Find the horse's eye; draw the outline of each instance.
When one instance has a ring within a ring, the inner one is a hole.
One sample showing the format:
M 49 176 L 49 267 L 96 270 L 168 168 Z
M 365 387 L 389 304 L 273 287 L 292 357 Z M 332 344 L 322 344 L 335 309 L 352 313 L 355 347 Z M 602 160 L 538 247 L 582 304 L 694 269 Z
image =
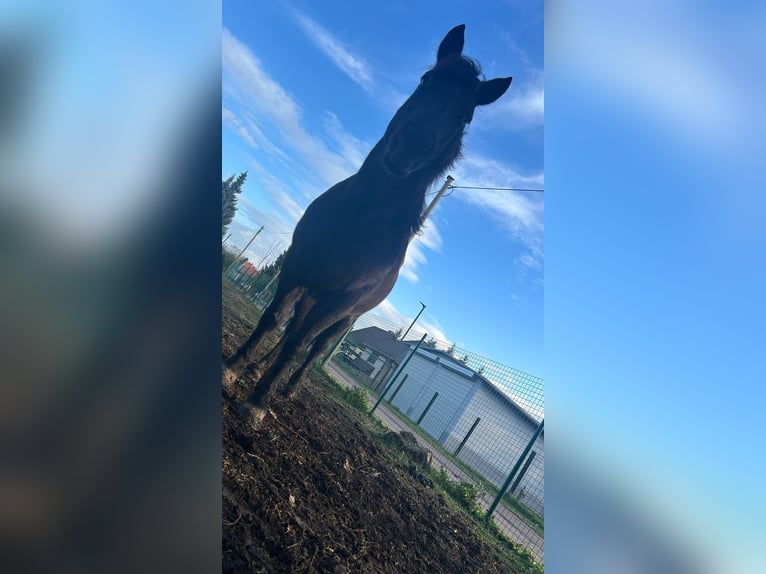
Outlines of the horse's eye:
M 421 82 L 420 82 L 422 86 L 428 85 L 431 79 L 431 76 L 428 74 L 424 74 L 421 78 Z

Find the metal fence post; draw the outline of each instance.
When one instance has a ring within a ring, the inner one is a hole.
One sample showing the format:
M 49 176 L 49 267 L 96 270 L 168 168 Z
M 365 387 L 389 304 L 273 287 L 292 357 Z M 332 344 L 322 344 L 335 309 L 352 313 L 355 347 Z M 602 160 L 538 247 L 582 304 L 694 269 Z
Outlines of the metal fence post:
M 544 427 L 544 418 L 538 426 L 535 432 L 517 461 L 495 499 L 485 515 L 485 520 L 489 519 L 505 493 L 524 460 L 542 431 Z
M 481 417 L 477 417 L 475 421 L 455 451 L 453 455 L 457 456 L 465 445 L 470 437 L 477 427 L 480 421 L 481 421 Z
M 527 459 L 518 475 L 510 489 L 510 493 L 514 494 L 519 484 L 525 475 L 529 467 L 533 461 L 536 456 L 537 452 L 536 451 L 532 451 Z
M 435 393 L 424 410 L 423 412 L 418 419 L 416 424 L 420 424 L 435 401 L 439 394 L 440 393 L 436 392 Z
M 381 394 L 380 397 L 368 414 L 372 415 L 384 398 L 385 396 L 404 369 L 409 361 L 416 352 L 425 339 L 428 333 L 424 333 L 421 339 L 406 358 L 397 372 L 389 383 L 385 388 Z
M 399 384 L 394 392 L 391 396 L 389 400 L 389 402 L 393 402 L 393 401 L 395 397 L 406 381 L 409 376 L 409 374 L 405 374 L 405 375 L 402 380 Z

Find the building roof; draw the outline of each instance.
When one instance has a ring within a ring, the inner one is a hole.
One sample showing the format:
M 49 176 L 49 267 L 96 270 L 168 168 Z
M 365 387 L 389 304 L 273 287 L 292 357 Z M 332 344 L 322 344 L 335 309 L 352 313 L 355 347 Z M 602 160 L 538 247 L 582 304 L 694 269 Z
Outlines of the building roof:
M 385 357 L 399 363 L 404 359 L 411 348 L 408 343 L 397 341 L 394 336 L 394 333 L 373 326 L 353 331 L 347 337 L 348 342 L 358 345 L 363 345 L 371 348 Z
M 441 366 L 471 381 L 478 381 L 496 395 L 508 406 L 531 424 L 537 426 L 539 422 L 505 393 L 494 383 L 468 366 L 448 352 L 431 347 L 425 347 L 421 346 L 417 354 L 422 358 L 437 363 Z M 382 355 L 400 364 L 418 341 L 410 340 L 402 342 L 395 339 L 394 333 L 373 326 L 353 331 L 347 336 L 347 341 L 353 344 L 371 348 Z
M 531 424 L 537 426 L 540 422 L 505 393 L 500 385 L 495 383 L 473 369 L 446 351 L 430 347 L 425 347 L 421 346 L 418 351 L 418 355 L 427 360 L 437 363 L 448 370 L 453 372 L 471 381 L 478 381 L 485 387 L 496 395 L 514 411 Z M 418 341 L 405 341 L 404 343 L 410 346 L 414 347 Z

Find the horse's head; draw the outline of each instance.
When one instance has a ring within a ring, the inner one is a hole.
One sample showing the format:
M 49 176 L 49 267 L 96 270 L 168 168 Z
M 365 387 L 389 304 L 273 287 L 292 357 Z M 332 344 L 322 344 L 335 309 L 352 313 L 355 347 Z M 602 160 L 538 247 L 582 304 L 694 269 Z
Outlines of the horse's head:
M 511 83 L 512 77 L 482 81 L 478 64 L 462 55 L 465 25 L 459 25 L 448 33 L 439 46 L 436 65 L 422 76 L 419 86 L 397 112 L 388 127 L 383 142 L 382 161 L 386 170 L 395 176 L 405 177 L 426 167 L 439 171 L 447 167 L 459 154 L 464 129 L 472 120 L 475 107 L 492 103 L 505 93 Z

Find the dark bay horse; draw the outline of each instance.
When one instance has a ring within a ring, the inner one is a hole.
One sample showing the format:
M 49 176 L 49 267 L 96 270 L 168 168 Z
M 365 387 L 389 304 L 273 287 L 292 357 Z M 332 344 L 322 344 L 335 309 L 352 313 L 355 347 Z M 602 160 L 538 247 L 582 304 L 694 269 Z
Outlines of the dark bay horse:
M 492 103 L 505 93 L 511 83 L 511 77 L 482 81 L 478 64 L 462 55 L 465 25 L 454 27 L 445 37 L 438 48 L 436 65 L 424 74 L 418 87 L 394 115 L 382 138 L 373 148 L 356 174 L 330 188 L 311 203 L 295 228 L 292 243 L 284 259 L 276 294 L 248 341 L 224 363 L 223 384 L 228 387 L 240 376 L 244 368 L 256 364 L 262 375 L 243 407 L 255 427 L 264 418 L 274 384 L 287 376 L 292 363 L 298 366 L 285 385 L 286 394 L 292 390 L 315 360 L 330 348 L 360 315 L 381 303 L 394 287 L 410 241 L 421 226 L 425 195 L 430 185 L 446 171 L 460 155 L 465 128 L 471 122 L 475 107 Z M 291 311 L 293 315 L 275 347 L 262 358 L 264 343 Z

